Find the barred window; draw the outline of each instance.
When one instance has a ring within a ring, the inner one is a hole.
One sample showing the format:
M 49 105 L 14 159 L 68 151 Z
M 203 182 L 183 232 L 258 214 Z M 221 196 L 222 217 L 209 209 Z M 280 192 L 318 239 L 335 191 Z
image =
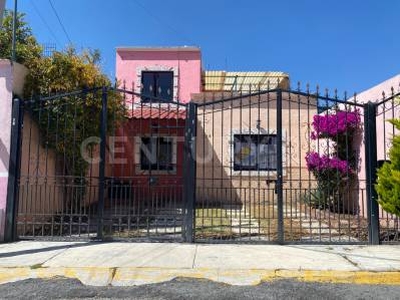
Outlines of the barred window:
M 277 138 L 276 134 L 234 134 L 234 150 L 233 167 L 235 171 L 248 170 L 262 171 L 271 170 L 277 170 Z

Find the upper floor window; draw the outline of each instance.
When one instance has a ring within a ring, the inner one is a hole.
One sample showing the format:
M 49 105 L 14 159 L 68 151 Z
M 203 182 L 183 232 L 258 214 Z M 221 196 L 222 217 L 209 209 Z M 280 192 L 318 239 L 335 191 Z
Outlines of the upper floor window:
M 173 86 L 174 76 L 173 72 L 169 71 L 143 71 L 141 77 L 142 89 L 141 93 L 143 102 L 171 102 L 173 99 Z M 154 99 L 152 98 L 158 98 L 161 100 Z

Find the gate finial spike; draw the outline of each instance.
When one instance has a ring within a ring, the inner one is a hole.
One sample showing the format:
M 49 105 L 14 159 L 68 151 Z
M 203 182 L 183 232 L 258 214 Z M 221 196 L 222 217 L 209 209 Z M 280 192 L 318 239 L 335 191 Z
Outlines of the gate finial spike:
M 310 85 L 308 82 L 306 85 L 306 91 L 308 95 L 310 91 L 310 89 L 309 91 Z
M 301 89 L 301 84 L 299 80 L 297 83 L 297 90 L 300 91 Z
M 392 85 L 391 89 L 392 97 L 394 94 L 394 87 Z

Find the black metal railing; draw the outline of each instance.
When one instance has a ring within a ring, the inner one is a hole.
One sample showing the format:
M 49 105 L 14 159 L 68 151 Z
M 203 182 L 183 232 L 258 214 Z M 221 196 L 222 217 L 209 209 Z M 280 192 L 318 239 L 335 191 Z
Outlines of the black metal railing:
M 15 237 L 37 239 L 78 239 L 152 241 L 175 241 L 221 243 L 368 243 L 399 242 L 399 216 L 377 204 L 381 196 L 376 192 L 377 170 L 390 158 L 391 140 L 399 132 L 388 120 L 400 117 L 396 92 L 378 102 L 363 102 L 318 91 L 287 90 L 279 86 L 265 90 L 260 86 L 248 90 L 203 92 L 194 96 L 190 103 L 163 101 L 157 98 L 145 103 L 141 102 L 140 94 L 120 88 L 102 87 L 15 102 L 13 113 L 14 120 L 8 198 L 7 238 L 12 241 Z

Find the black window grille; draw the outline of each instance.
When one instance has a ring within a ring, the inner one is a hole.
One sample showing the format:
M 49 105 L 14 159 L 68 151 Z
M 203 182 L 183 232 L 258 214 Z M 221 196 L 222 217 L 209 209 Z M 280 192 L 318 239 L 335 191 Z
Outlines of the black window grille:
M 169 71 L 143 71 L 141 79 L 142 86 L 141 95 L 142 102 L 171 102 L 173 99 L 173 72 Z M 157 97 L 159 99 L 153 99 Z
M 166 137 L 142 137 L 141 140 L 142 142 L 141 147 L 140 162 L 141 170 L 169 171 L 172 171 L 174 167 L 173 164 L 173 139 Z

